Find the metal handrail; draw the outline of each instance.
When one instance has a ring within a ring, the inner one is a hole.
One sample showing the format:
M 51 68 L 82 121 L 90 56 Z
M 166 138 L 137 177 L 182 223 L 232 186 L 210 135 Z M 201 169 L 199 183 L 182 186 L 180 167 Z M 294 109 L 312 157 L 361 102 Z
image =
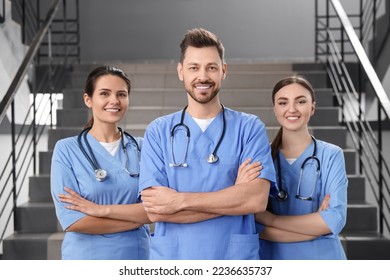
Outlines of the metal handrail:
M 66 4 L 70 0 L 53 0 L 44 20 L 36 19 L 40 24 L 34 26 L 38 27 L 30 46 L 17 72 L 0 104 L 0 124 L 4 119 L 7 111 L 11 112 L 10 122 L 11 126 L 11 135 L 12 150 L 8 157 L 4 155 L 5 166 L 0 166 L 0 198 L 1 202 L 0 211 L 1 226 L 0 231 L 0 256 L 1 254 L 1 246 L 7 231 L 12 230 L 12 218 L 15 231 L 18 219 L 16 209 L 21 192 L 25 190 L 25 183 L 30 175 L 36 175 L 37 151 L 37 145 L 47 129 L 46 125 L 49 121 L 52 127 L 53 113 L 53 104 L 58 101 L 53 97 L 64 84 L 63 80 L 66 76 L 66 72 L 75 61 L 74 57 L 68 60 L 66 51 L 72 52 L 71 48 L 63 48 L 70 40 L 73 45 L 74 40 L 67 33 L 66 25 L 68 24 L 67 18 L 62 19 L 60 23 L 55 19 L 57 15 L 61 16 L 59 12 L 60 6 L 66 11 Z M 23 81 L 29 73 L 29 84 L 33 98 L 22 123 L 16 129 L 14 100 Z M 55 28 L 61 28 L 60 24 L 64 25 L 60 44 L 51 41 L 51 34 Z M 44 101 L 37 102 L 37 92 L 50 96 Z M 74 0 L 77 18 L 71 21 L 78 24 L 78 0 Z M 45 120 L 39 119 L 36 112 L 47 109 L 48 113 L 39 117 Z M 40 70 L 39 82 L 37 81 L 38 65 Z M 37 11 L 39 11 L 39 0 L 37 0 Z M 76 64 L 80 59 L 76 56 Z M 78 26 L 75 34 L 78 36 Z M 22 14 L 27 15 L 22 10 Z M 39 12 L 35 15 L 39 16 Z
M 361 10 L 365 7 L 373 12 L 372 16 L 361 13 L 361 18 L 357 27 L 353 26 L 339 0 L 326 0 L 326 15 L 316 18 L 316 58 L 325 63 L 338 103 L 342 109 L 342 122 L 346 125 L 354 145 L 359 152 L 360 170 L 365 175 L 368 184 L 371 188 L 379 209 L 379 232 L 383 235 L 385 226 L 388 234 L 390 233 L 390 203 L 384 198 L 390 196 L 390 174 L 389 163 L 385 160 L 382 149 L 382 133 L 383 119 L 390 121 L 390 101 L 374 69 L 362 44 L 366 39 L 370 24 L 363 20 L 369 20 L 375 22 L 377 1 L 373 0 L 369 3 L 360 1 Z M 363 84 L 365 89 L 371 89 L 372 93 L 377 101 L 377 116 L 376 120 L 378 128 L 377 136 L 364 113 L 362 93 Z M 356 86 L 349 72 L 346 61 L 345 47 L 347 45 L 353 51 L 354 57 L 353 63 L 358 65 L 359 78 Z M 332 28 L 328 28 L 330 19 L 334 20 L 336 16 L 339 22 L 339 28 L 335 27 L 333 22 Z M 375 34 L 375 23 L 372 23 L 372 34 Z M 316 12 L 318 16 L 318 0 L 316 0 Z M 334 14 L 330 14 L 330 4 L 332 5 Z M 337 40 L 333 34 L 339 30 Z M 361 34 L 359 39 L 356 30 Z
M 22 62 L 6 94 L 2 100 L 0 104 L 0 123 L 2 122 L 8 109 L 16 94 L 29 68 L 28 68 L 31 64 L 44 38 L 47 33 L 52 22 L 59 8 L 59 5 L 62 0 L 53 0 L 53 3 L 41 27 L 38 31 L 34 37 L 25 57 Z
M 348 37 L 354 50 L 368 78 L 368 80 L 374 89 L 375 93 L 380 101 L 380 104 L 387 116 L 387 118 L 390 118 L 390 100 L 387 95 L 366 53 L 359 39 L 356 34 L 352 25 L 339 0 L 331 0 L 332 3 L 335 10 L 338 15 L 341 22 L 344 30 Z

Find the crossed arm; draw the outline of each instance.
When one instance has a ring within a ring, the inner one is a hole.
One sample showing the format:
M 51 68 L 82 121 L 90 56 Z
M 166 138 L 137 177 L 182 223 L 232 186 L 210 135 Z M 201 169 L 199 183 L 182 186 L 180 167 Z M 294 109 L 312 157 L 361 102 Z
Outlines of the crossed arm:
M 319 213 L 321 211 L 325 210 L 329 205 L 330 196 L 326 195 L 321 204 L 317 212 L 304 215 L 288 216 L 279 216 L 267 211 L 261 213 L 257 213 L 255 217 L 257 222 L 265 225 L 265 229 L 261 232 L 260 237 L 266 240 L 278 242 L 296 242 L 312 240 L 319 236 L 331 233 L 331 231 Z
M 230 215 L 234 214 L 233 209 L 228 208 L 233 204 L 235 213 L 246 212 L 260 208 L 265 206 L 258 201 L 264 197 L 267 201 L 269 188 L 258 185 L 268 182 L 257 178 L 262 168 L 259 162 L 250 163 L 250 158 L 242 163 L 239 169 L 235 185 L 225 190 L 213 193 L 178 193 L 173 190 L 166 187 L 159 187 L 149 188 L 142 198 L 148 202 L 132 204 L 99 205 L 87 200 L 72 190 L 66 187 L 64 189 L 66 193 L 58 196 L 60 201 L 66 203 L 65 207 L 69 209 L 79 211 L 88 215 L 68 227 L 67 231 L 73 231 L 89 233 L 109 233 L 111 232 L 101 232 L 101 226 L 107 225 L 109 231 L 114 232 L 137 228 L 144 224 L 156 221 L 162 221 L 180 223 L 191 223 L 205 220 L 217 217 L 221 215 Z M 250 206 L 243 207 L 240 203 L 244 201 L 247 196 L 251 197 L 256 194 L 256 199 L 251 199 Z M 195 195 L 199 195 L 196 199 L 199 205 L 189 204 L 188 199 L 193 200 Z M 169 201 L 173 199 L 177 202 L 173 211 L 170 204 L 169 206 Z M 206 208 L 208 203 L 212 204 L 216 203 L 219 205 L 211 205 L 210 209 Z M 178 203 L 185 197 L 184 204 Z M 232 201 L 229 203 L 225 203 L 226 198 Z M 157 206 L 152 206 L 153 201 L 156 201 Z M 95 229 L 91 232 L 91 228 Z

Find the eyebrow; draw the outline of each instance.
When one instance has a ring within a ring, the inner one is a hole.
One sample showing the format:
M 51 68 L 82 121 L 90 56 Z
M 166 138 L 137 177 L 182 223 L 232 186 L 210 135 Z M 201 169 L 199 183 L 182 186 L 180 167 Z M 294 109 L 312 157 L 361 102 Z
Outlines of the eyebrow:
M 297 96 L 295 99 L 295 100 L 298 99 L 302 98 L 309 99 L 304 95 L 300 95 L 302 96 Z M 286 100 L 289 98 L 285 97 L 280 97 L 276 100 Z

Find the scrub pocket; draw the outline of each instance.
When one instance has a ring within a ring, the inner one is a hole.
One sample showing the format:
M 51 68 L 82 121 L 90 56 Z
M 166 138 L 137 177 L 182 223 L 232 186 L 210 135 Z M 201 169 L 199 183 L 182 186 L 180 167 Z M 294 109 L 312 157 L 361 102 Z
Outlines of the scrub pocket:
M 218 161 L 218 174 L 223 174 L 224 180 L 224 182 L 228 182 L 228 184 L 232 184 L 236 181 L 239 164 L 239 157 L 233 157 L 235 156 L 229 157 L 223 157 L 221 156 Z
M 255 260 L 259 259 L 259 238 L 258 234 L 234 234 L 230 236 L 229 253 L 229 259 L 234 260 Z
M 177 259 L 178 247 L 178 240 L 176 236 L 152 236 L 150 240 L 151 244 L 150 253 L 150 259 L 155 260 L 168 260 Z

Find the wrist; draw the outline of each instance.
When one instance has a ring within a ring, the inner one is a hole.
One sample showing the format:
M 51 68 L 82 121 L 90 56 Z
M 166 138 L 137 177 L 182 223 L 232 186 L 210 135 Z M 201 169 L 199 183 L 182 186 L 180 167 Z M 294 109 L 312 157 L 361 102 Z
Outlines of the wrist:
M 99 215 L 99 217 L 109 217 L 111 212 L 111 207 L 108 205 L 102 205 L 98 208 L 100 208 Z
M 190 206 L 189 202 L 192 200 L 188 199 L 188 195 L 185 193 L 181 193 L 179 192 L 177 193 L 178 197 L 177 201 L 178 203 L 178 211 L 186 210 L 191 207 Z

